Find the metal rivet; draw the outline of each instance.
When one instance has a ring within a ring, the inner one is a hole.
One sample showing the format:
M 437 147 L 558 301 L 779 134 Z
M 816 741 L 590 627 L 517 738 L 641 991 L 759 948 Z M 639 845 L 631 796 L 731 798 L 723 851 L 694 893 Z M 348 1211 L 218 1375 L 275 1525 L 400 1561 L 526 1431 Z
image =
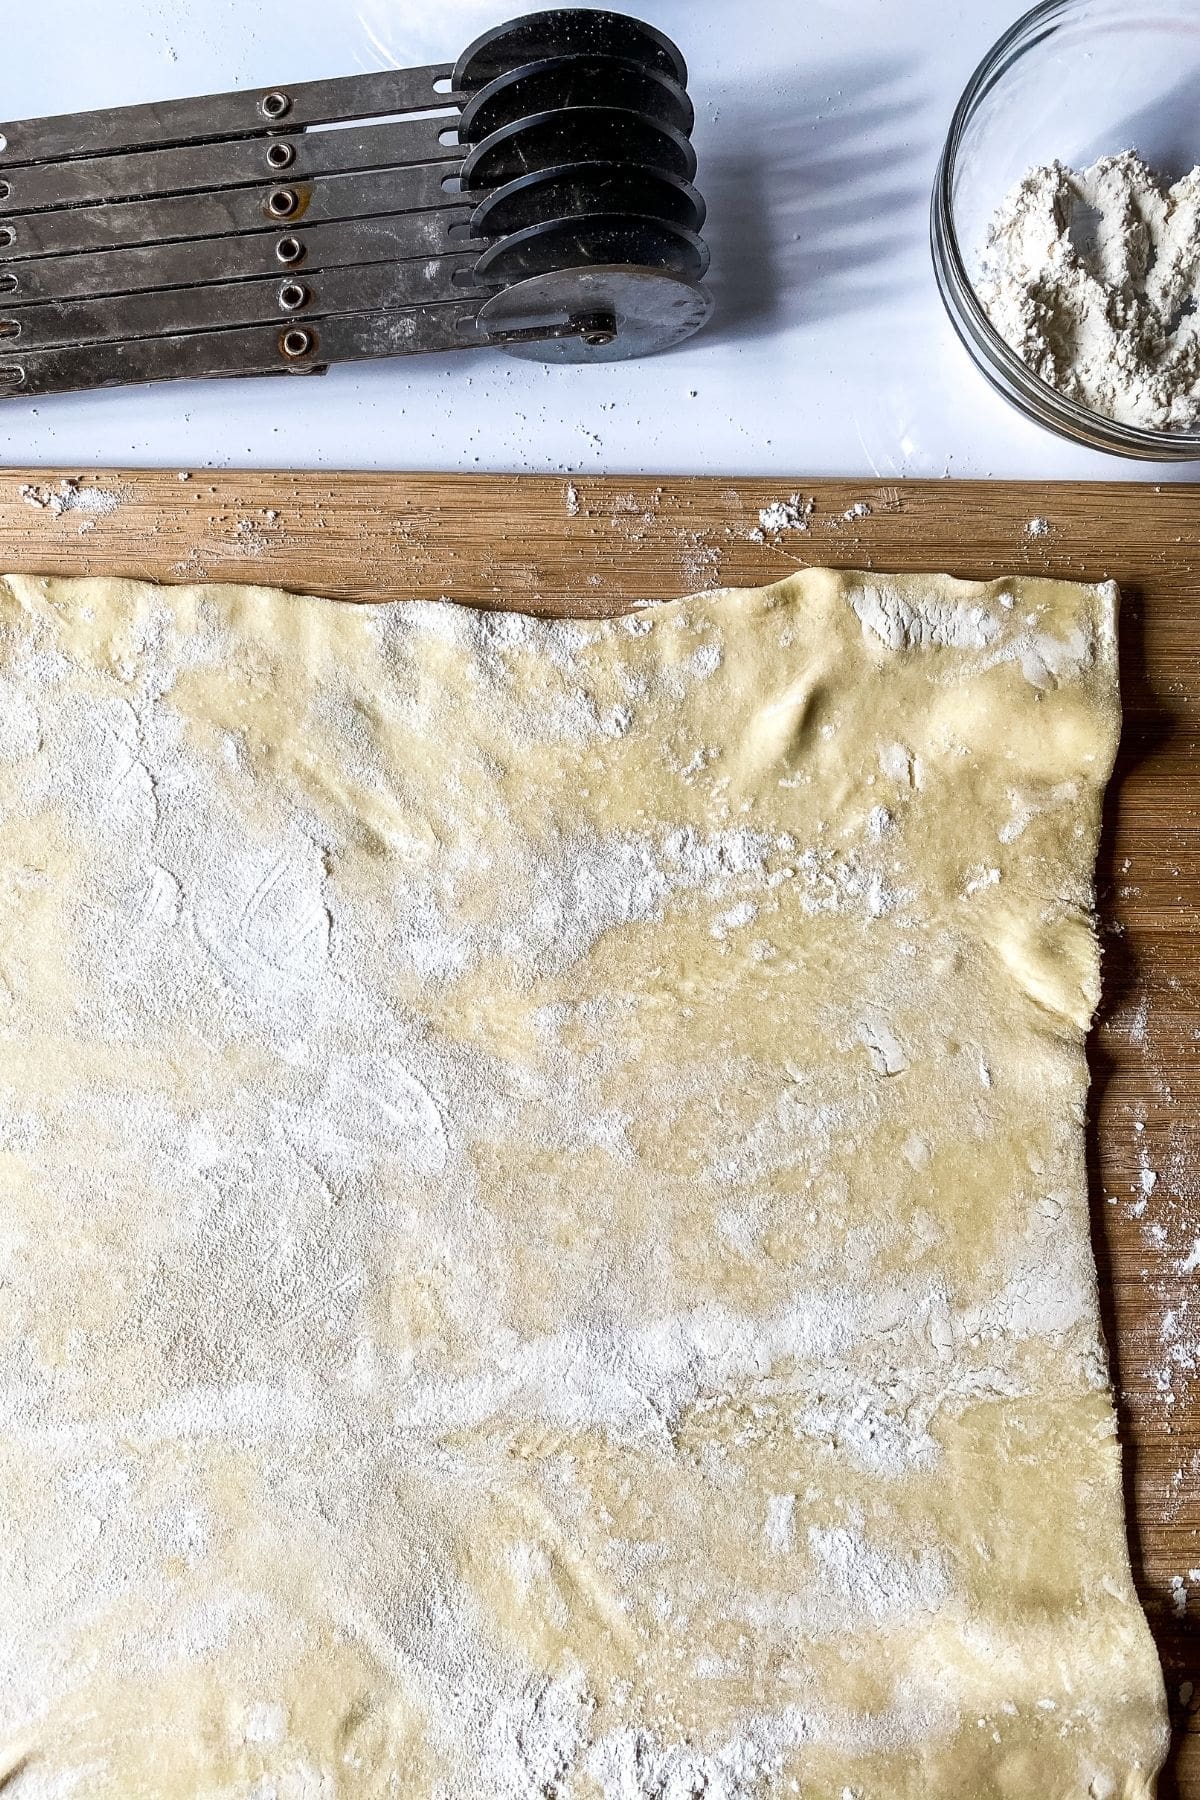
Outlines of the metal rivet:
M 587 346 L 593 348 L 603 348 L 612 344 L 617 338 L 617 322 L 610 312 L 597 312 L 585 315 L 576 315 L 570 319 L 569 324 L 578 332 L 582 342 Z
M 304 254 L 303 244 L 296 237 L 288 236 L 278 240 L 275 247 L 275 254 L 278 261 L 288 266 L 301 260 Z
M 275 90 L 264 95 L 260 103 L 260 110 L 265 117 L 274 120 L 284 117 L 291 109 L 291 99 L 287 94 L 281 91 Z
M 301 357 L 309 353 L 314 345 L 314 338 L 312 333 L 304 329 L 294 328 L 283 333 L 279 342 L 279 346 L 284 356 L 293 359 Z
M 295 150 L 291 144 L 283 141 L 276 141 L 270 145 L 267 151 L 267 162 L 272 168 L 282 169 L 290 166 L 295 159 Z
M 307 285 L 301 282 L 290 281 L 283 284 L 279 291 L 278 299 L 280 307 L 287 312 L 301 309 L 311 299 L 311 292 Z
M 298 197 L 294 190 L 286 189 L 276 189 L 269 196 L 267 206 L 272 216 L 279 218 L 290 217 L 298 208 Z

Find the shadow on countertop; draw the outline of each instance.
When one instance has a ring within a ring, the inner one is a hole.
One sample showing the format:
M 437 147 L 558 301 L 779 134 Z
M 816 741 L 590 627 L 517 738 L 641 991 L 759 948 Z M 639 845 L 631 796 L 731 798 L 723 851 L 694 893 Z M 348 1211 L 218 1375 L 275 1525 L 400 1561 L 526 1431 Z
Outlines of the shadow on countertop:
M 925 140 L 911 63 L 847 58 L 812 73 L 790 69 L 768 84 L 725 89 L 699 110 L 695 135 L 699 159 L 698 185 L 709 206 L 704 234 L 714 254 L 708 282 L 717 305 L 711 330 L 720 339 L 761 334 L 785 318 L 792 323 L 842 316 L 903 295 L 911 281 L 912 245 L 925 242 L 928 187 L 937 146 Z

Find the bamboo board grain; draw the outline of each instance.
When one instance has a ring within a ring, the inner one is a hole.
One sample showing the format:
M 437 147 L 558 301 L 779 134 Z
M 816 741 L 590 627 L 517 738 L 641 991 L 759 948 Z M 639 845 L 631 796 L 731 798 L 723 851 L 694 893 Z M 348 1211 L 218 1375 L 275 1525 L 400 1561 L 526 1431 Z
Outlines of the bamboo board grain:
M 1115 577 L 1125 594 L 1120 638 L 1126 726 L 1107 811 L 1098 888 L 1105 952 L 1105 1002 L 1090 1048 L 1094 1081 L 1089 1134 L 1095 1248 L 1118 1389 L 1135 1574 L 1164 1660 L 1176 1734 L 1162 1800 L 1200 1799 L 1200 1654 L 1200 1269 L 1200 1147 L 1200 487 L 917 482 L 888 485 L 825 481 L 356 475 L 134 471 L 0 470 L 0 569 L 35 573 L 116 574 L 166 581 L 251 581 L 354 600 L 436 598 L 550 614 L 599 615 L 717 585 L 761 585 L 804 563 L 909 571 L 940 568 L 968 578 L 1043 572 L 1081 580 Z M 815 504 L 804 530 L 762 531 L 759 510 L 796 493 Z

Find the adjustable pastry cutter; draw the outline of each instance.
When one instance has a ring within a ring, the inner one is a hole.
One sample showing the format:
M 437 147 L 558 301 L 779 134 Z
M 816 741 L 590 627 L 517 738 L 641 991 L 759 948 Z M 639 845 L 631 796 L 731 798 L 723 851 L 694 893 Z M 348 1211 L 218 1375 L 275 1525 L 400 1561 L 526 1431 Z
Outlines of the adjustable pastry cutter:
M 707 266 L 685 62 L 672 42 L 650 25 L 610 11 L 559 9 L 520 18 L 481 35 L 455 62 L 0 125 L 0 394 L 30 395 L 159 380 L 325 370 L 334 363 L 489 345 L 546 362 L 590 362 L 661 352 L 698 330 L 712 308 L 702 282 Z

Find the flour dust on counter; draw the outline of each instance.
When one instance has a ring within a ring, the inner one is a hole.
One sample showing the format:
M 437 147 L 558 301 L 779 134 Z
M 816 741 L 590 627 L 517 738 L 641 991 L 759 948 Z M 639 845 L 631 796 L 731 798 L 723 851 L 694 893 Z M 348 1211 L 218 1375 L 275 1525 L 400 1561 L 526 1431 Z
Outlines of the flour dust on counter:
M 1101 798 L 1117 742 L 1115 590 L 1028 579 L 983 584 L 806 571 L 770 589 L 712 594 L 603 622 L 550 622 L 433 604 L 352 607 L 264 589 L 9 577 L 0 586 L 0 1283 L 0 1517 L 0 1772 L 26 1800 L 349 1796 L 349 1800 L 776 1800 L 956 1800 L 964 1793 L 1148 1799 L 1166 1741 L 1161 1677 L 1131 1582 L 1085 1202 L 1083 1040 L 1099 991 L 1090 889 Z

